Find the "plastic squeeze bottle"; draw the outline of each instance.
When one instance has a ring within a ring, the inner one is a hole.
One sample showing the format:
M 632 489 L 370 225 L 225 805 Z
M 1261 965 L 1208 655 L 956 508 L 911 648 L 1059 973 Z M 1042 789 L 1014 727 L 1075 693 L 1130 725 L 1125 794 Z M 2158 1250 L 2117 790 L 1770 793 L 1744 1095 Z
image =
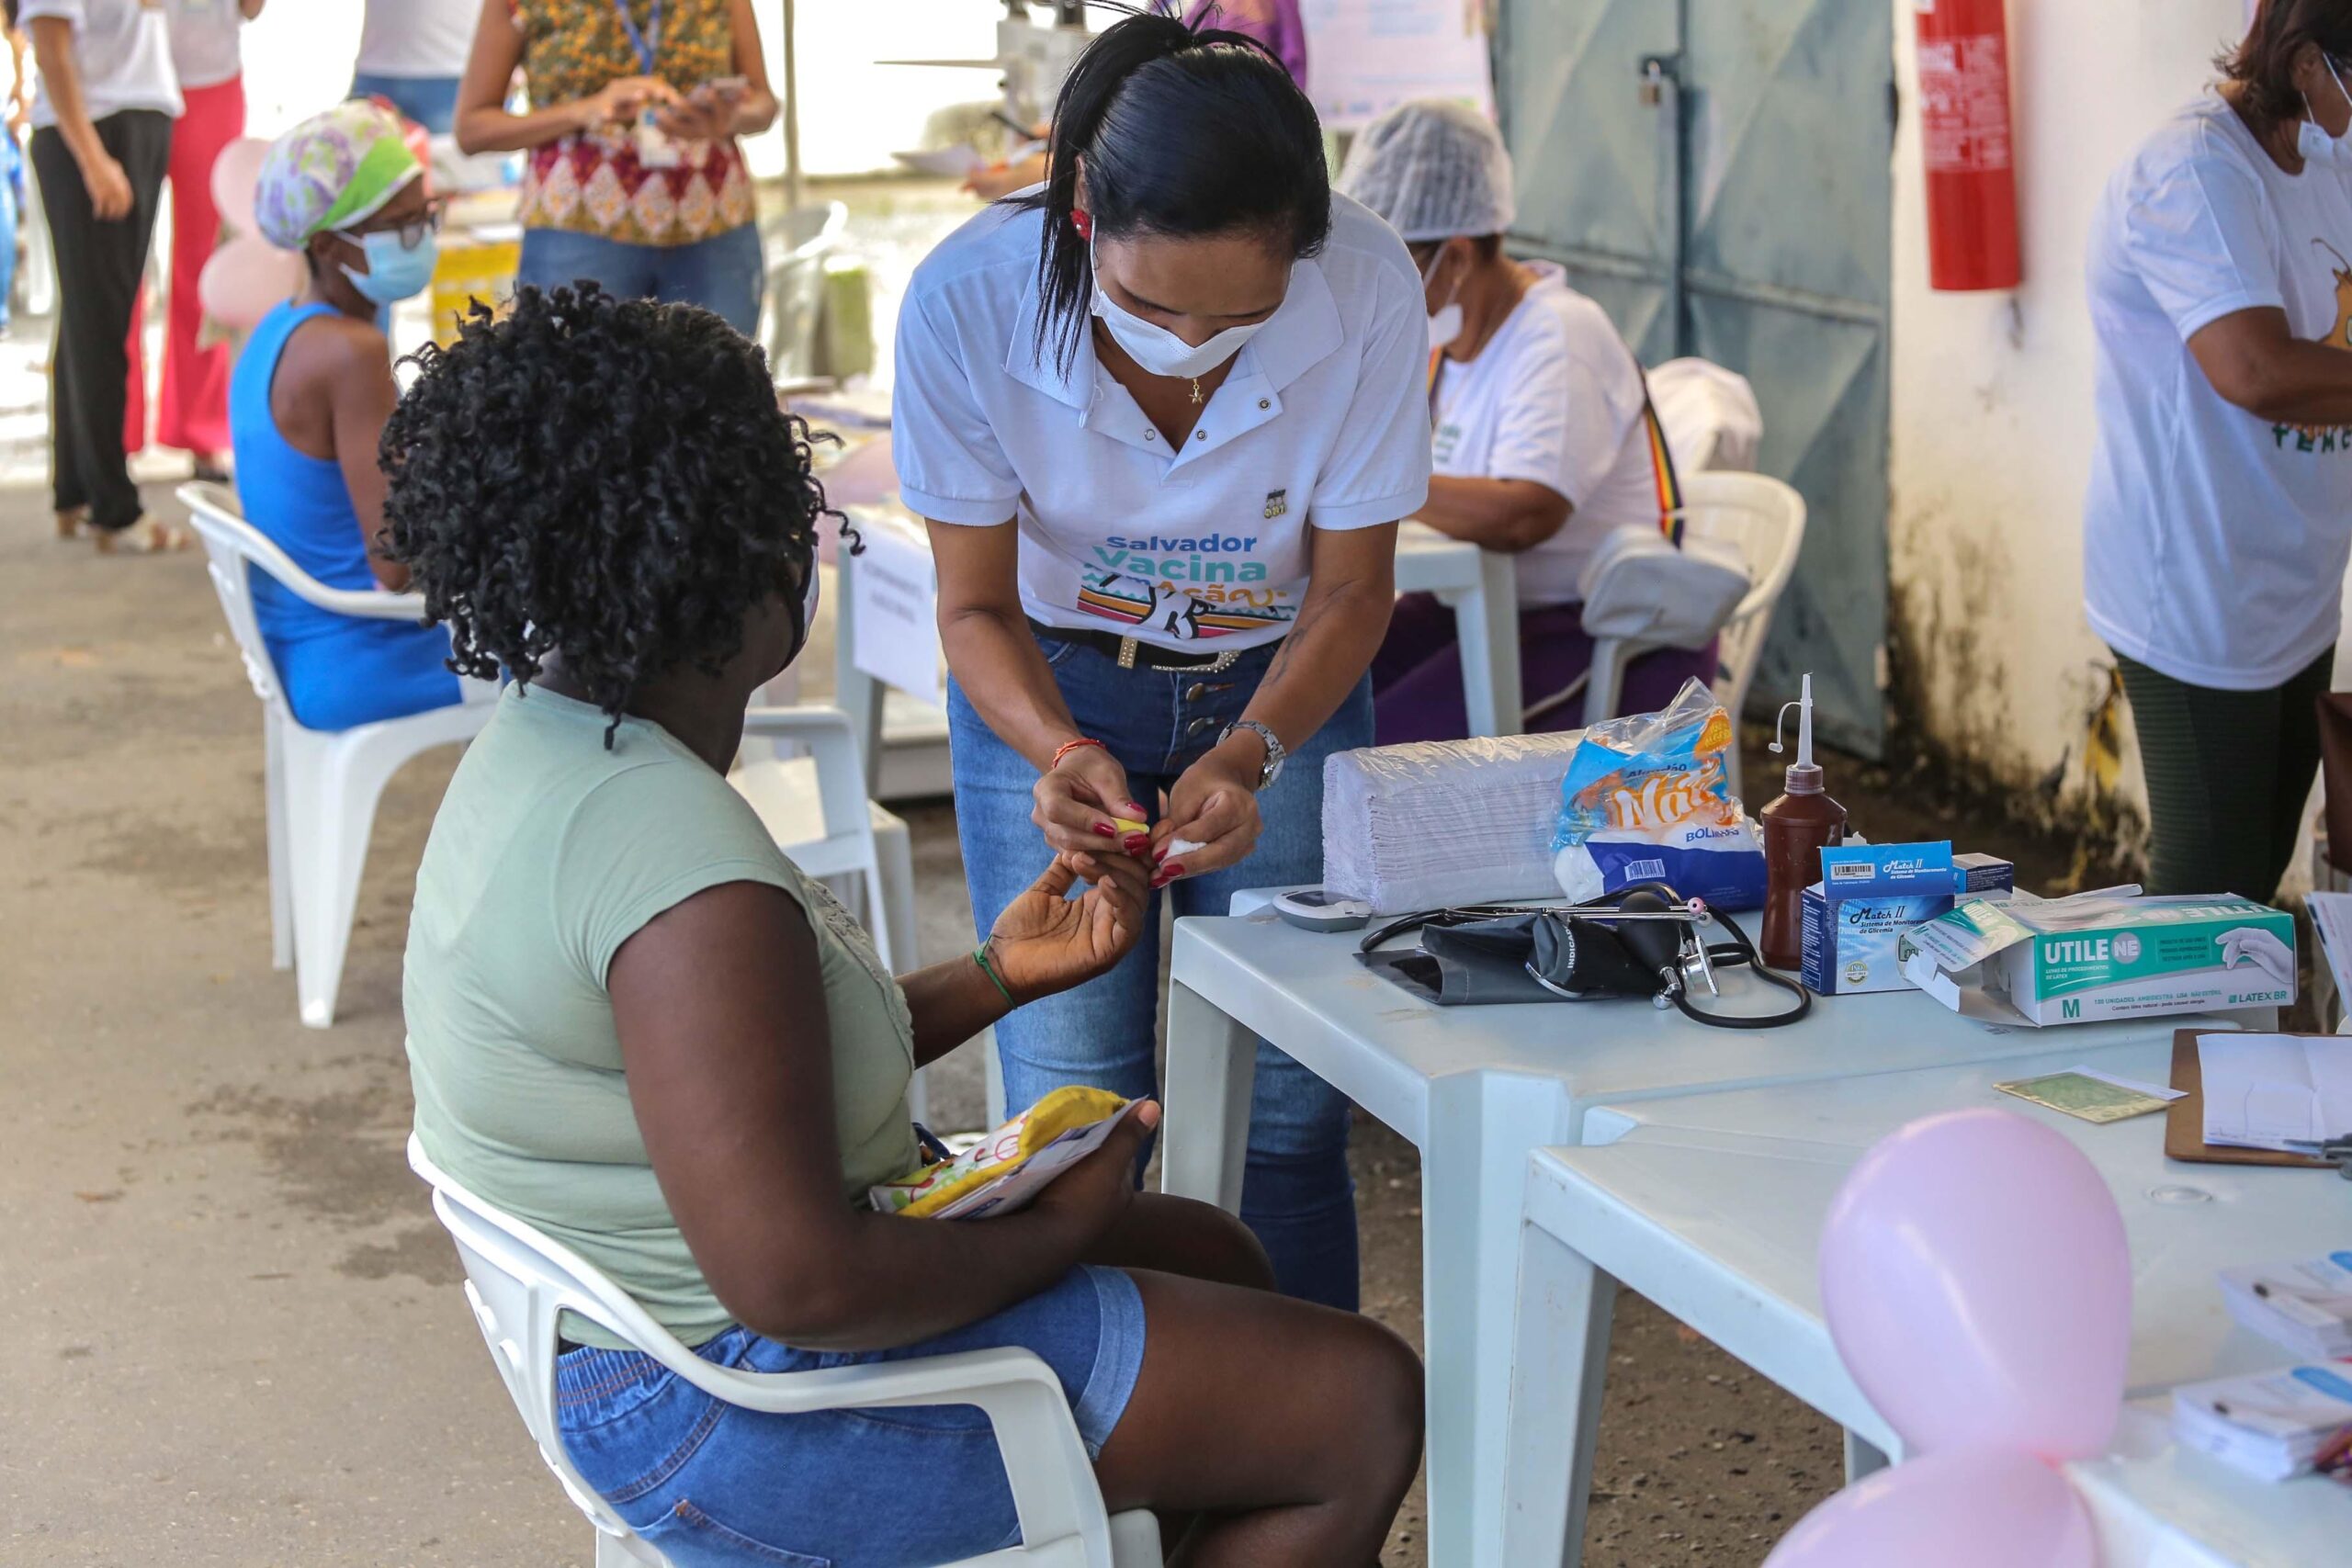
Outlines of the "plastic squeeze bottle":
M 1770 750 L 1782 753 L 1781 730 L 1789 707 L 1799 709 L 1800 726 L 1797 758 L 1785 771 L 1785 792 L 1758 813 L 1768 883 L 1759 952 L 1768 966 L 1794 973 L 1802 967 L 1802 905 L 1804 890 L 1822 877 L 1819 851 L 1843 842 L 1848 824 L 1848 811 L 1826 793 L 1823 771 L 1813 757 L 1811 676 L 1804 675 L 1800 701 L 1782 705 Z

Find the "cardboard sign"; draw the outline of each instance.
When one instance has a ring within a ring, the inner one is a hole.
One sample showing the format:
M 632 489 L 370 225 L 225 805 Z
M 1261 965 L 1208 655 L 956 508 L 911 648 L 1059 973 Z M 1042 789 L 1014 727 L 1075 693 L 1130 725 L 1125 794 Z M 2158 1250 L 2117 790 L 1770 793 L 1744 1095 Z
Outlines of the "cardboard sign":
M 893 518 L 861 514 L 856 525 L 865 545 L 863 552 L 845 559 L 853 623 L 853 662 L 861 672 L 938 708 L 945 705 L 944 663 L 937 626 L 937 591 L 934 561 L 926 541 L 909 525 Z

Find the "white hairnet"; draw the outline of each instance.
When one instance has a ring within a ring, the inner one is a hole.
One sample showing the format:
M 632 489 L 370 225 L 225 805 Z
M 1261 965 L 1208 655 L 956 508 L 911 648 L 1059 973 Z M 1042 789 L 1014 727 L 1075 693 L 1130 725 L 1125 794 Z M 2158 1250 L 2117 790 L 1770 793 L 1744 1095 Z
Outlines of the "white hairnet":
M 1410 243 L 1506 232 L 1515 218 L 1511 159 L 1494 126 L 1476 111 L 1450 101 L 1428 99 L 1403 103 L 1359 133 L 1341 173 L 1339 189 L 1372 209 Z

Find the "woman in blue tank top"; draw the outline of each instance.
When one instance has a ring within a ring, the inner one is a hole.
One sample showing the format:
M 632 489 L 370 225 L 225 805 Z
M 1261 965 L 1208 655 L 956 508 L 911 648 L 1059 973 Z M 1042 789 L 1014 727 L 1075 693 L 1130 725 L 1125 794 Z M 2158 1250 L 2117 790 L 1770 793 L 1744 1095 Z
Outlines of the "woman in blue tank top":
M 231 414 L 238 487 L 246 519 L 320 581 L 333 588 L 406 590 L 408 569 L 378 554 L 385 482 L 378 463 L 379 437 L 399 398 L 377 309 L 421 290 L 433 272 L 437 217 L 429 208 L 420 164 L 403 142 L 398 119 L 378 106 L 356 100 L 301 124 L 273 144 L 259 183 L 255 209 L 264 235 L 278 247 L 303 253 L 309 277 L 300 293 L 267 314 L 246 343 L 232 378 Z M 295 718 L 307 728 L 334 731 L 459 702 L 461 686 L 447 666 L 449 641 L 443 628 L 344 616 L 309 604 L 258 570 L 251 579 L 257 623 Z

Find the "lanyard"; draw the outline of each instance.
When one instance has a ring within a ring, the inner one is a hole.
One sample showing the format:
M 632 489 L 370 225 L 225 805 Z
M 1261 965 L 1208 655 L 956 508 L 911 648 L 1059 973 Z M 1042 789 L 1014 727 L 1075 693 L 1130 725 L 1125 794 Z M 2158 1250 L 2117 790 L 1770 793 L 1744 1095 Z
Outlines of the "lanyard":
M 629 0 L 612 0 L 613 6 L 645 73 L 650 75 L 656 73 L 656 58 L 660 46 L 663 22 L 663 0 L 652 0 L 648 26 L 640 31 L 631 14 Z
M 1645 371 L 1635 355 L 1634 362 L 1643 394 L 1642 421 L 1656 488 L 1661 533 L 1678 547 L 1683 543 L 1685 498 L 1666 434 L 1651 397 Z

